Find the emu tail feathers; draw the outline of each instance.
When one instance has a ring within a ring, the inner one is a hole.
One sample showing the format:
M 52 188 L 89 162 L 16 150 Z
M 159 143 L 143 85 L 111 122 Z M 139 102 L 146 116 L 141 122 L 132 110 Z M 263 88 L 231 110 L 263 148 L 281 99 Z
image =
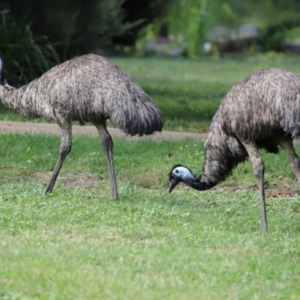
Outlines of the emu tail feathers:
M 118 109 L 113 109 L 110 115 L 111 120 L 117 125 L 117 127 L 127 134 L 132 135 L 147 135 L 151 134 L 156 131 L 161 131 L 163 126 L 161 114 L 159 110 L 156 106 L 152 100 L 148 95 L 141 91 L 137 95 L 133 95 L 129 101 L 124 101 L 122 107 Z

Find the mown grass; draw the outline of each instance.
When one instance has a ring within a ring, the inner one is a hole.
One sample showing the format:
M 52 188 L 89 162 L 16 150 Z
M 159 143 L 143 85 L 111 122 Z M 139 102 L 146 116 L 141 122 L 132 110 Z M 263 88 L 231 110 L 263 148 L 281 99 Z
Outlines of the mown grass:
M 133 78 L 150 95 L 161 110 L 164 118 L 164 129 L 168 130 L 198 132 L 203 132 L 207 131 L 211 120 L 217 109 L 221 100 L 230 89 L 234 85 L 253 72 L 261 68 L 274 67 L 285 69 L 300 75 L 298 66 L 299 62 L 299 58 L 295 56 L 268 55 L 236 60 L 226 59 L 211 59 L 207 58 L 191 60 L 186 59 L 134 58 L 109 58 L 127 74 Z M 0 120 L 26 120 L 18 115 L 0 106 Z M 29 119 L 35 122 L 46 121 L 39 119 Z
M 143 139 L 134 142 L 115 138 L 114 154 L 117 180 L 121 199 L 117 202 L 109 199 L 110 191 L 106 161 L 97 138 L 82 136 L 73 136 L 73 148 L 61 171 L 53 193 L 45 198 L 41 196 L 56 162 L 60 140 L 58 136 L 23 134 L 0 134 L 0 299 L 260 299 L 300 299 L 299 241 L 300 213 L 298 185 L 291 170 L 285 152 L 273 155 L 262 152 L 266 167 L 265 175 L 269 231 L 263 234 L 259 230 L 260 218 L 257 185 L 250 163 L 240 164 L 229 179 L 210 191 L 200 192 L 181 186 L 169 194 L 167 174 L 175 163 L 187 164 L 197 175 L 201 171 L 204 157 L 203 141 L 188 140 L 178 141 L 154 141 Z M 111 58 L 114 62 L 144 88 L 163 112 L 165 125 L 164 129 L 197 132 L 206 131 L 219 103 L 230 87 L 255 70 L 266 67 L 279 67 L 299 74 L 297 57 L 276 56 L 271 58 L 259 57 L 243 60 L 169 60 L 165 59 Z M 0 106 L 0 120 L 45 121 L 40 119 L 24 119 Z
M 115 138 L 115 165 L 121 201 L 113 201 L 109 199 L 110 192 L 106 162 L 97 138 L 82 136 L 73 136 L 73 148 L 64 165 L 53 193 L 45 198 L 41 196 L 56 160 L 59 144 L 58 136 L 19 134 L 0 134 L 0 141 L 0 299 L 244 299 L 299 299 L 300 295 L 300 252 L 299 248 L 300 212 L 298 186 L 288 164 L 286 154 L 282 152 L 277 156 L 262 152 L 266 165 L 267 197 L 270 230 L 264 234 L 259 231 L 259 213 L 257 183 L 249 163 L 241 164 L 227 181 L 210 191 L 198 192 L 182 186 L 170 194 L 167 192 L 168 182 L 167 174 L 174 163 L 186 163 L 198 174 L 202 170 L 204 141 L 187 140 L 179 141 L 153 141 L 145 139 L 132 142 Z

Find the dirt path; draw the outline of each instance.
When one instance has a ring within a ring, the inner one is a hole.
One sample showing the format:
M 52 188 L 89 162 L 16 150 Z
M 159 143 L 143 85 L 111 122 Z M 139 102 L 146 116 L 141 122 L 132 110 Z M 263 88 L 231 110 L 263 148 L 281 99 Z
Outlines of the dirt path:
M 40 133 L 55 134 L 60 135 L 60 127 L 56 124 L 34 123 L 24 122 L 0 121 L 0 132 L 7 133 L 7 132 L 22 133 Z M 205 139 L 207 134 L 199 133 L 178 132 L 168 131 L 163 131 L 160 133 L 157 132 L 152 135 L 147 136 L 143 137 L 133 137 L 126 135 L 118 129 L 114 128 L 108 128 L 109 132 L 111 133 L 112 137 L 123 137 L 130 140 L 134 140 L 142 138 L 147 139 L 156 139 L 154 140 L 164 139 L 175 140 L 187 138 L 199 139 Z M 97 129 L 93 126 L 85 126 L 73 125 L 72 128 L 73 134 L 82 134 L 94 136 L 98 136 Z

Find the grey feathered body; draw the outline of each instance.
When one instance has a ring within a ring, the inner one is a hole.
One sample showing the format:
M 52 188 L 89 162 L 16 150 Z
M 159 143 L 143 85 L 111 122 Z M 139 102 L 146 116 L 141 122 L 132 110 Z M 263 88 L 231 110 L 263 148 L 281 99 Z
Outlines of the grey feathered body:
M 110 119 L 119 128 L 126 133 L 132 135 L 138 134 L 140 135 L 153 133 L 162 129 L 162 123 L 161 114 L 149 96 L 145 94 L 141 87 L 134 82 L 116 66 L 104 58 L 100 56 L 90 54 L 77 57 L 52 68 L 41 76 L 28 84 L 17 89 L 8 86 L 1 86 L 0 91 L 0 98 L 4 104 L 25 116 L 41 116 L 51 120 L 56 120 L 59 124 L 68 121 L 76 120 L 83 124 L 86 122 L 98 122 L 104 119 Z
M 244 161 L 249 156 L 243 144 L 251 143 L 255 145 L 259 148 L 264 148 L 269 152 L 274 153 L 278 153 L 278 146 L 284 136 L 292 139 L 300 137 L 300 78 L 294 74 L 290 72 L 278 69 L 271 68 L 257 71 L 234 86 L 225 97 L 222 101 L 219 108 L 212 121 L 206 142 L 205 141 L 206 154 L 204 167 L 202 175 L 199 177 L 200 181 L 206 183 L 206 188 L 212 187 L 227 177 L 238 163 Z

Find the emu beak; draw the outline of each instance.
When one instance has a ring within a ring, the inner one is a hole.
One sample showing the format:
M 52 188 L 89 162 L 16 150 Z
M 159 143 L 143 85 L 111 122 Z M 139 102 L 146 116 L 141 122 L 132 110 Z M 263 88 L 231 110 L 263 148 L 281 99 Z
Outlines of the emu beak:
M 175 188 L 177 184 L 181 182 L 181 179 L 180 179 L 176 177 L 172 177 L 173 178 L 170 178 L 169 193 L 171 193 L 171 191 Z

